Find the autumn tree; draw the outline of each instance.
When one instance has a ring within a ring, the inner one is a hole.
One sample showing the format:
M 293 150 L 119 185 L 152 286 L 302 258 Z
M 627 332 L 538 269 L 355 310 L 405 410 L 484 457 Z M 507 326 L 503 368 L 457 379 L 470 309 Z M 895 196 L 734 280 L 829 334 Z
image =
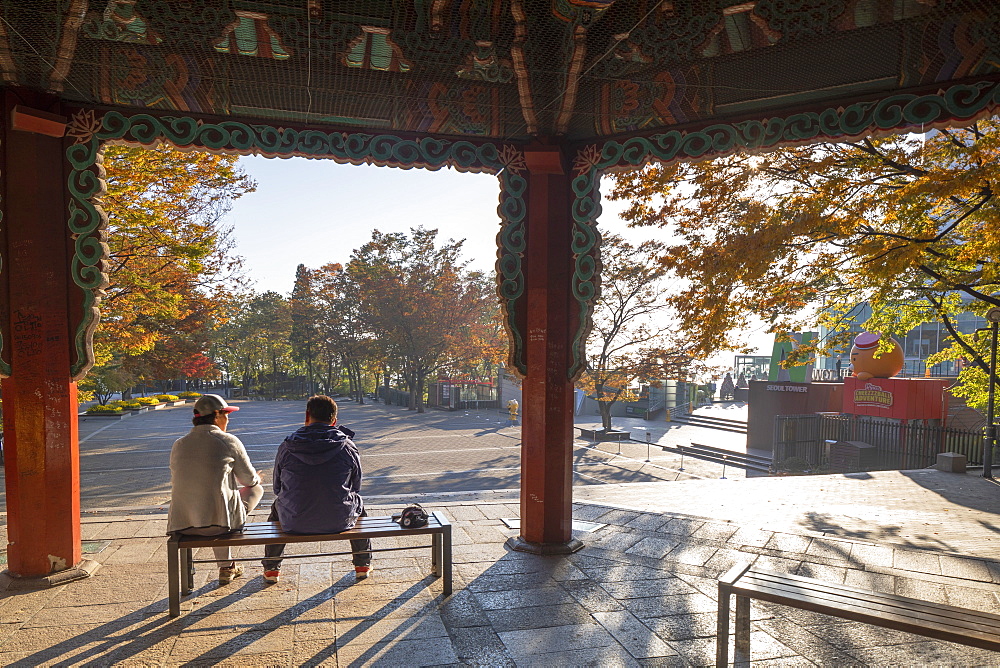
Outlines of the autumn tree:
M 256 186 L 237 166 L 237 157 L 178 151 L 165 146 L 151 149 L 111 145 L 105 147 L 104 164 L 108 189 L 102 203 L 108 214 L 109 284 L 103 299 L 101 327 L 95 336 L 95 356 L 99 366 L 109 365 L 116 370 L 114 376 L 121 383 L 124 376 L 160 378 L 203 375 L 210 323 L 219 316 L 220 296 L 240 271 L 240 258 L 234 255 L 231 228 L 222 222 L 233 201 Z
M 484 297 L 475 277 L 471 276 L 460 256 L 462 242 L 449 241 L 438 247 L 436 241 L 437 231 L 414 227 L 409 234 L 373 232 L 371 241 L 354 251 L 345 271 L 358 288 L 359 314 L 382 346 L 390 346 L 400 360 L 410 393 L 412 409 L 424 412 L 422 397 L 428 375 L 443 365 L 454 364 L 468 354 L 467 344 L 474 323 L 484 309 Z
M 496 297 L 496 277 L 492 274 L 480 274 L 476 279 L 476 286 L 480 292 L 479 299 L 483 305 L 483 311 L 474 324 L 470 349 L 480 361 L 476 366 L 483 369 L 487 380 L 497 379 L 497 387 L 499 392 L 501 379 L 499 375 L 507 358 L 509 345 L 499 301 Z
M 683 281 L 683 289 L 669 299 L 698 353 L 707 354 L 723 349 L 744 349 L 739 332 L 754 316 L 770 323 L 772 332 L 797 331 L 822 321 L 843 332 L 857 303 L 869 302 L 873 313 L 865 328 L 899 336 L 923 322 L 940 320 L 951 334 L 951 346 L 928 361 L 963 358 L 962 390 L 975 406 L 983 402 L 987 364 L 984 345 L 956 327 L 956 315 L 969 311 L 979 314 L 1000 303 L 998 264 L 1000 245 L 997 190 L 1000 185 L 1000 123 L 992 118 L 959 129 L 778 150 L 762 156 L 736 155 L 708 162 L 662 165 L 617 175 L 611 197 L 631 202 L 623 217 L 633 225 L 663 227 L 673 238 L 661 256 L 661 266 Z M 819 344 L 830 348 L 847 343 L 837 337 Z M 799 353 L 808 356 L 816 349 L 803 346 Z
M 672 340 L 668 304 L 664 297 L 666 272 L 659 261 L 665 246 L 660 242 L 650 240 L 634 246 L 619 235 L 605 235 L 601 248 L 602 274 L 601 294 L 594 307 L 593 325 L 587 345 L 587 365 L 579 384 L 597 401 L 604 431 L 611 430 L 611 407 L 620 400 L 637 400 L 631 388 L 641 380 L 658 380 L 664 377 L 666 366 L 683 366 L 687 356 L 681 345 Z
M 472 299 L 482 305 L 482 310 L 471 319 L 466 326 L 462 344 L 456 348 L 448 363 L 448 371 L 452 374 L 480 382 L 492 382 L 506 357 L 508 348 L 499 301 L 496 297 L 496 283 L 493 275 L 474 271 L 468 273 L 467 288 Z

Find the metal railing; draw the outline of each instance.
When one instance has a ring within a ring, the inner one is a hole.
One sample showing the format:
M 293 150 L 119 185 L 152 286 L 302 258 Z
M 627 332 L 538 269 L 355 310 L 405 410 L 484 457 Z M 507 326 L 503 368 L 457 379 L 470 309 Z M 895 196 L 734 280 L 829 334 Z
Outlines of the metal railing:
M 690 414 L 692 410 L 690 402 L 688 402 L 666 409 L 666 421 L 672 421 L 673 417 L 679 415 L 686 415 Z
M 664 409 L 666 402 L 664 398 L 658 398 L 656 401 L 650 402 L 646 410 L 645 417 L 646 420 L 650 420 L 654 416 L 660 411 Z
M 970 465 L 982 464 L 983 433 L 979 432 L 928 425 L 917 425 L 881 421 L 861 416 L 847 415 L 812 414 L 808 415 L 775 416 L 773 460 L 779 462 L 795 457 L 803 459 L 813 466 L 825 465 L 829 456 L 827 441 L 858 441 L 875 446 L 877 453 L 877 470 L 904 470 L 924 468 L 935 465 L 937 454 L 944 452 L 956 452 L 966 456 Z

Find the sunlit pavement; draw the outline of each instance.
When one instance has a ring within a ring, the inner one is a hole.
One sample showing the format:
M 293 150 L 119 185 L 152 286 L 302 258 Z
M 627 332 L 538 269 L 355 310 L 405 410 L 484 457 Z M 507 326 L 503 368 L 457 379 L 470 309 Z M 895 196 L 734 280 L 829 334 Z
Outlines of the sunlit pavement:
M 422 494 L 421 502 L 448 515 L 455 524 L 455 593 L 445 601 L 424 552 L 378 555 L 373 578 L 356 585 L 347 559 L 287 561 L 280 584 L 265 588 L 259 565 L 226 587 L 217 587 L 214 570 L 203 566 L 179 619 L 166 617 L 165 514 L 156 506 L 137 506 L 130 512 L 94 509 L 84 515 L 84 546 L 102 567 L 90 579 L 43 590 L 9 588 L 0 597 L 0 661 L 5 665 L 375 665 L 398 666 L 487 665 L 711 665 L 714 659 L 716 577 L 738 561 L 752 561 L 766 567 L 1000 614 L 1000 560 L 996 560 L 1000 519 L 1000 489 L 980 477 L 925 470 L 832 476 L 768 478 L 683 478 L 659 482 L 581 484 L 575 487 L 574 519 L 599 525 L 576 533 L 585 549 L 565 557 L 537 557 L 507 550 L 504 539 L 517 533 L 505 524 L 520 515 L 516 497 L 502 491 Z M 752 660 L 766 665 L 997 665 L 998 654 L 755 602 L 753 610 Z M 413 424 L 370 412 L 398 434 L 414 434 Z M 382 499 L 369 512 L 387 514 L 407 501 Z M 269 423 L 276 431 L 294 426 L 297 416 Z
M 497 497 L 517 498 L 520 474 L 521 428 L 496 411 L 430 411 L 418 415 L 401 407 L 367 403 L 362 406 L 341 400 L 341 421 L 355 430 L 365 474 L 364 489 L 370 499 L 387 503 L 429 494 L 436 498 L 480 498 L 476 495 L 488 489 Z M 162 506 L 169 501 L 169 451 L 174 440 L 190 429 L 190 405 L 146 412 L 122 420 L 88 416 L 80 421 L 81 504 L 84 511 Z M 591 444 L 579 439 L 574 443 L 574 485 L 598 485 L 692 479 L 743 478 L 742 470 L 678 456 L 657 446 L 687 445 L 693 441 L 733 449 L 743 449 L 744 436 L 658 420 L 648 422 L 634 418 L 616 418 L 615 425 L 630 429 L 637 442 Z M 302 424 L 302 402 L 234 402 L 243 408 L 233 418 L 229 429 L 243 441 L 250 456 L 268 484 L 275 452 L 282 439 Z M 593 426 L 597 416 L 580 416 L 576 422 L 582 427 Z M 646 430 L 651 433 L 651 447 L 644 443 Z

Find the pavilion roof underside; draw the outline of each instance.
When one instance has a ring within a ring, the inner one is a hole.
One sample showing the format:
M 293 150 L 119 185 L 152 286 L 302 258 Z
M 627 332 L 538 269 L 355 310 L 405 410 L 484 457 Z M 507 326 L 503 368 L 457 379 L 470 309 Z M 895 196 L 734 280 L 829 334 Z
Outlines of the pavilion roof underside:
M 651 133 L 675 127 L 766 117 L 781 111 L 835 107 L 843 103 L 1000 74 L 1000 3 L 993 0 L 459 0 L 296 0 L 212 2 L 193 0 L 0 0 L 0 78 L 6 84 L 53 92 L 71 103 L 316 125 L 347 130 L 418 133 L 523 142 L 537 136 L 562 136 L 571 141 Z

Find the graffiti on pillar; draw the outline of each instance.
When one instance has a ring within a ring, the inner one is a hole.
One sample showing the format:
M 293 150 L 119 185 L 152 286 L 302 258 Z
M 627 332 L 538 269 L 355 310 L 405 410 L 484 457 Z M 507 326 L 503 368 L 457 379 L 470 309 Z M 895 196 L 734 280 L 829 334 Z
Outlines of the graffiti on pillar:
M 212 123 L 189 117 L 140 113 L 128 115 L 113 110 L 99 115 L 94 110 L 82 109 L 73 115 L 67 134 L 76 142 L 66 150 L 71 169 L 69 177 L 69 227 L 75 241 L 72 276 L 83 295 L 83 314 L 77 326 L 75 340 L 76 359 L 72 367 L 73 379 L 81 378 L 93 364 L 92 336 L 98 322 L 101 292 L 108 282 L 103 265 L 108 252 L 104 237 L 108 218 L 97 202 L 103 193 L 102 143 L 111 142 L 150 147 L 163 142 L 182 148 L 271 157 L 303 157 L 331 159 L 336 162 L 437 170 L 448 165 L 458 171 L 494 173 L 499 176 L 501 230 L 498 237 L 497 286 L 510 343 L 508 367 L 526 373 L 523 332 L 525 319 L 523 261 L 525 246 L 524 222 L 526 183 L 523 149 L 516 145 L 425 137 L 416 139 L 404 138 L 389 134 L 330 131 L 228 121 Z
M 42 354 L 42 326 L 40 317 L 36 314 L 17 310 L 12 315 L 12 323 L 11 325 L 14 350 L 21 356 L 36 356 Z
M 840 107 L 757 120 L 713 124 L 698 130 L 676 130 L 623 140 L 611 140 L 599 145 L 586 145 L 579 150 L 573 164 L 573 248 L 577 258 L 572 291 L 580 309 L 580 324 L 573 340 L 570 376 L 575 379 L 584 369 L 586 337 L 589 333 L 590 317 L 597 294 L 599 262 L 591 252 L 600 242 L 595 223 L 601 211 L 599 190 L 600 176 L 607 171 L 641 167 L 651 162 L 694 161 L 714 158 L 738 152 L 764 152 L 786 146 L 829 141 L 848 141 L 862 136 L 883 135 L 919 129 L 924 131 L 972 121 L 994 112 L 1000 104 L 1000 81 L 983 81 L 957 85 L 925 95 L 897 94 Z

